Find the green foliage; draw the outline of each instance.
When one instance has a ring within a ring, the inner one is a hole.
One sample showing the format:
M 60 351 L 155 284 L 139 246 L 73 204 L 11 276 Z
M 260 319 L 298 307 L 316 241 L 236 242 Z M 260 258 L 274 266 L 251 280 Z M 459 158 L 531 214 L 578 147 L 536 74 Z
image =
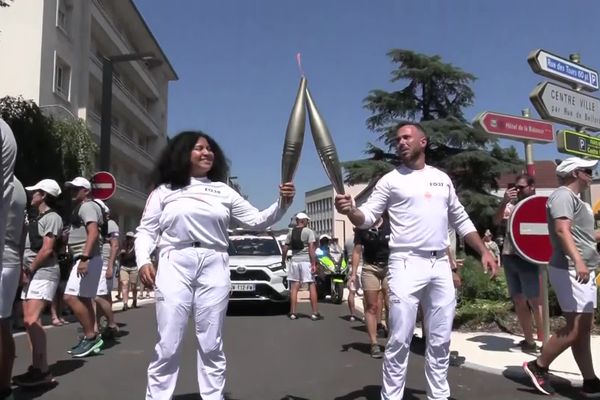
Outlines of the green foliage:
M 44 116 L 38 106 L 32 101 L 27 101 L 21 98 L 5 97 L 0 100 L 0 116 L 6 121 L 13 131 L 18 147 L 15 174 L 25 185 L 33 184 L 41 179 L 48 178 L 61 182 L 79 175 L 87 176 L 91 173 L 94 158 L 97 148 L 84 121 L 80 120 L 57 120 Z
M 460 290 L 460 297 L 462 302 L 467 302 L 482 299 L 489 301 L 504 301 L 508 300 L 508 292 L 504 274 L 500 273 L 495 279 L 491 280 L 489 275 L 484 273 L 480 262 L 472 256 L 467 256 L 464 260 L 464 264 L 460 271 L 462 282 L 462 286 Z
M 501 149 L 496 139 L 473 127 L 465 120 L 463 110 L 474 103 L 474 93 L 470 87 L 475 80 L 475 76 L 441 60 L 440 56 L 429 56 L 406 50 L 394 49 L 387 54 L 398 67 L 392 73 L 392 82 L 398 82 L 404 85 L 400 90 L 390 92 L 379 89 L 371 91 L 364 101 L 364 105 L 373 115 L 367 119 L 367 127 L 378 135 L 378 140 L 383 141 L 385 149 L 369 143 L 365 152 L 367 159 L 344 162 L 346 181 L 351 184 L 370 181 L 379 177 L 401 163 L 395 152 L 395 133 L 392 128 L 401 120 L 420 120 L 428 136 L 427 163 L 447 172 L 453 180 L 460 198 L 479 229 L 490 227 L 498 201 L 489 192 L 497 188 L 497 179 L 503 172 L 515 172 L 523 164 L 514 148 Z
M 465 325 L 470 326 L 476 326 L 481 324 L 490 323 L 504 318 L 510 313 L 512 305 L 511 301 L 496 301 L 484 299 L 478 299 L 468 302 L 462 303 L 456 312 L 454 323 L 455 326 L 461 326 Z

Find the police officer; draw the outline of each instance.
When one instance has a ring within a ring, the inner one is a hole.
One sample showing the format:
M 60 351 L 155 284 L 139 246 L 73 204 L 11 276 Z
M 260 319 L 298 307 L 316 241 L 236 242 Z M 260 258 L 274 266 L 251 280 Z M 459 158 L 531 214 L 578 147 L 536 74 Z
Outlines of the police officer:
M 356 209 L 350 195 L 337 195 L 335 201 L 336 209 L 347 216 L 353 224 L 361 228 L 368 228 L 387 210 L 389 214 L 391 227 L 389 268 L 388 272 L 389 288 L 390 337 L 384 354 L 383 384 L 381 396 L 383 400 L 397 400 L 403 398 L 411 340 L 413 336 L 418 303 L 423 306 L 427 337 L 425 372 L 428 384 L 427 397 L 436 399 L 449 398 L 450 392 L 447 377 L 449 362 L 451 333 L 456 301 L 451 269 L 447 255 L 449 223 L 460 234 L 471 247 L 481 254 L 484 269 L 496 275 L 497 265 L 492 255 L 486 248 L 456 195 L 452 182 L 446 173 L 425 164 L 425 150 L 428 140 L 421 125 L 416 123 L 402 123 L 395 129 L 397 153 L 403 164 L 381 178 L 366 203 Z
M 224 153 L 214 139 L 202 132 L 183 132 L 171 139 L 160 158 L 155 171 L 155 188 L 148 198 L 135 240 L 135 249 L 141 283 L 155 288 L 156 310 L 159 338 L 148 372 L 147 400 L 170 400 L 175 389 L 180 361 L 178 352 L 189 317 L 193 317 L 197 339 L 197 370 L 200 396 L 205 400 L 224 400 L 226 358 L 223 349 L 222 331 L 230 290 L 227 229 L 232 221 L 255 229 L 264 229 L 278 221 L 284 214 L 294 194 L 293 183 L 287 183 L 280 186 L 279 200 L 263 211 L 257 210 L 237 192 L 227 185 L 228 167 Z M 151 256 L 157 244 L 160 252 L 156 276 Z

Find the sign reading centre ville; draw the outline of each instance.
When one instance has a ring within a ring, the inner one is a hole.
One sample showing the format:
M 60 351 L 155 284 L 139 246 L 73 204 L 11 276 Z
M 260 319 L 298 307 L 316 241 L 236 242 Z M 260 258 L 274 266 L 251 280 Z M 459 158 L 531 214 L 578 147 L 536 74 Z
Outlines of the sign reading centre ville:
M 518 203 L 512 213 L 508 222 L 510 229 L 510 236 L 516 252 L 524 259 L 536 264 L 546 264 L 550 260 L 552 252 L 546 217 L 546 204 L 548 196 L 536 195 L 526 198 Z
M 543 119 L 547 119 L 567 125 L 574 126 L 584 127 L 592 131 L 600 131 L 600 99 L 564 87 L 550 82 L 545 82 L 536 86 L 530 95 L 530 99 L 535 108 Z
M 473 124 L 479 127 L 489 134 L 511 139 L 522 140 L 541 143 L 553 142 L 553 128 L 551 123 L 544 121 L 529 118 L 513 116 L 494 112 L 485 111 L 480 114 L 474 119 Z
M 595 91 L 599 89 L 599 81 L 598 72 L 592 69 L 559 57 L 544 50 L 540 49 L 531 52 L 527 59 L 530 66 L 535 73 L 554 79 L 567 83 L 579 85 L 584 89 L 590 91 Z
M 91 192 L 93 198 L 98 199 L 104 201 L 109 199 L 113 196 L 116 191 L 117 185 L 115 177 L 110 173 L 105 171 L 101 171 L 94 174 L 91 179 L 91 184 L 92 188 Z

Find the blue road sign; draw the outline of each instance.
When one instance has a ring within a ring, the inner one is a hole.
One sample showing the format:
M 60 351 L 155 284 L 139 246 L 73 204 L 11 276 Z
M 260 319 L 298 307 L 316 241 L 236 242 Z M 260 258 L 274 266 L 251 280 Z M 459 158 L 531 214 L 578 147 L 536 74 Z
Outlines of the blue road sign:
M 540 49 L 532 51 L 528 57 L 528 62 L 534 72 L 566 83 L 575 84 L 579 85 L 584 89 L 590 91 L 595 91 L 599 89 L 600 85 L 598 72 L 592 69 L 562 58 Z

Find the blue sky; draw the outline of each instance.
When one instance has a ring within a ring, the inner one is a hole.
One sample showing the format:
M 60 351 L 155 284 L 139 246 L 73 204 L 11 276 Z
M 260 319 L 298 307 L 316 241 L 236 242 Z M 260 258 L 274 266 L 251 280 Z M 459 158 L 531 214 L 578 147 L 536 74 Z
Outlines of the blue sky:
M 600 69 L 599 24 L 600 2 L 592 0 L 575 1 L 477 0 L 450 1 L 416 0 L 391 1 L 309 0 L 298 2 L 279 0 L 247 1 L 206 1 L 186 0 L 170 1 L 136 0 L 137 5 L 181 79 L 170 86 L 168 134 L 172 135 L 184 129 L 200 129 L 212 135 L 222 146 L 231 162 L 232 171 L 255 206 L 263 209 L 276 199 L 284 134 L 300 77 L 294 55 L 300 51 L 311 92 L 332 134 L 341 160 L 362 159 L 366 142 L 375 140 L 376 135 L 366 129 L 365 122 L 369 114 L 361 105 L 371 89 L 397 90 L 401 84 L 389 82 L 393 66 L 386 54 L 392 48 L 408 49 L 431 55 L 435 54 L 478 77 L 473 87 L 476 95 L 474 106 L 465 111 L 469 120 L 484 110 L 520 115 L 521 109 L 528 106 L 536 116 L 528 97 L 535 85 L 546 79 L 533 73 L 525 60 L 530 51 L 541 48 L 564 57 L 579 51 L 583 65 Z M 305 143 L 295 181 L 298 194 L 285 220 L 303 207 L 304 192 L 328 184 L 312 141 L 307 123 Z M 534 146 L 535 160 L 563 157 L 552 144 Z M 501 141 L 504 146 L 515 145 L 522 156 L 522 146 L 519 142 Z

